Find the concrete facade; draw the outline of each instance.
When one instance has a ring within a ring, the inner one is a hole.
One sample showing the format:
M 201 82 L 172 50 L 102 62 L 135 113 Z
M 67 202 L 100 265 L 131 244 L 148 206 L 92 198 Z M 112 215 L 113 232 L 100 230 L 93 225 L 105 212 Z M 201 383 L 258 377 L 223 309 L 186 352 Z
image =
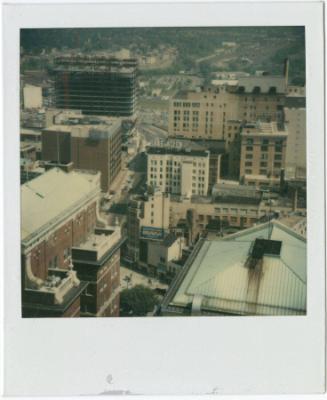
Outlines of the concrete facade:
M 194 195 L 207 195 L 209 183 L 209 157 L 210 153 L 208 151 L 176 150 L 157 147 L 148 148 L 147 155 L 148 160 L 147 173 L 147 179 L 148 185 L 158 189 L 160 191 L 175 194 L 180 194 L 188 197 Z
M 301 107 L 302 108 L 284 108 L 285 117 L 285 121 L 287 126 L 288 134 L 286 154 L 286 160 L 285 162 L 287 167 L 303 168 L 306 169 L 306 109 Z
M 42 135 L 42 159 L 45 161 L 56 161 L 60 160 L 60 163 L 66 163 L 73 162 L 74 167 L 78 169 L 92 170 L 101 172 L 101 188 L 103 192 L 107 192 L 121 169 L 122 165 L 122 144 L 121 121 L 119 120 L 108 121 L 108 124 L 90 125 L 53 125 L 43 130 Z
M 280 182 L 281 171 L 285 168 L 287 137 L 287 132 L 275 123 L 258 123 L 252 124 L 246 124 L 243 128 L 241 134 L 241 148 L 240 171 L 240 178 L 243 183 L 259 187 L 272 186 L 277 186 Z
M 168 128 L 169 136 L 174 137 L 185 137 L 191 139 L 206 139 L 225 140 L 230 142 L 228 126 L 228 120 L 240 120 L 246 122 L 258 119 L 276 121 L 281 117 L 281 111 L 285 101 L 286 87 L 284 77 L 274 76 L 260 76 L 256 77 L 247 77 L 241 78 L 236 86 L 222 85 L 223 86 L 205 88 L 200 91 L 188 92 L 177 94 L 175 98 L 171 99 L 169 107 L 169 123 Z

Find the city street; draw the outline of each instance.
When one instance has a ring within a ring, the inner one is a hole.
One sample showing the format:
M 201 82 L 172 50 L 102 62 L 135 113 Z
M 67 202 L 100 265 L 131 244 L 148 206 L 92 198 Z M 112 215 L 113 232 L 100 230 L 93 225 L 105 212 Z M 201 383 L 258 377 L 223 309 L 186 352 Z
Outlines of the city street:
M 121 290 L 122 290 L 128 287 L 129 288 L 133 287 L 140 284 L 150 288 L 153 289 L 158 288 L 163 289 L 167 289 L 168 285 L 160 282 L 156 279 L 147 277 L 139 273 L 122 266 L 120 266 L 120 286 Z M 131 279 L 130 280 L 127 285 L 126 277 Z

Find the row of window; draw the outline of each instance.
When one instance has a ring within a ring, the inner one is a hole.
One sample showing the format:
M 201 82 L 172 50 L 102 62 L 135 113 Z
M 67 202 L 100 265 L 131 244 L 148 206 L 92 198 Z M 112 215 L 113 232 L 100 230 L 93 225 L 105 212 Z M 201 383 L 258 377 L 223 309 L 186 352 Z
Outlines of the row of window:
M 198 102 L 175 102 L 173 103 L 174 107 L 200 107 L 200 103 Z

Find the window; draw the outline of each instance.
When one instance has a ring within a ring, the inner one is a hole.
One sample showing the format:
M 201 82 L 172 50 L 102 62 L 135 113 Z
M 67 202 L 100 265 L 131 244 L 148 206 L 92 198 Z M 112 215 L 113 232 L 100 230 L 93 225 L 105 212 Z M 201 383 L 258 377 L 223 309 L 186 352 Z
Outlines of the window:
M 267 162 L 260 162 L 260 167 L 267 167 Z
M 246 154 L 245 158 L 248 159 L 253 159 L 253 155 L 251 154 Z
M 247 145 L 253 145 L 253 139 L 252 138 L 248 138 L 246 141 Z
M 282 160 L 282 155 L 280 154 L 275 154 L 274 159 L 277 160 Z
M 246 146 L 246 151 L 253 151 L 253 146 Z
M 252 170 L 250 169 L 245 169 L 245 174 L 252 174 Z
M 64 250 L 64 259 L 66 259 L 70 256 L 71 252 L 71 251 L 69 247 L 65 249 Z
M 274 162 L 274 167 L 277 168 L 281 168 L 281 162 Z
M 261 151 L 266 152 L 268 151 L 268 146 L 264 145 L 262 146 L 261 147 Z
M 267 170 L 265 169 L 260 169 L 260 175 L 266 175 L 267 174 Z
M 268 154 L 266 153 L 262 153 L 261 156 L 261 160 L 267 160 L 268 158 Z
M 250 167 L 252 166 L 252 162 L 251 161 L 247 161 L 246 163 L 245 161 L 245 166 Z

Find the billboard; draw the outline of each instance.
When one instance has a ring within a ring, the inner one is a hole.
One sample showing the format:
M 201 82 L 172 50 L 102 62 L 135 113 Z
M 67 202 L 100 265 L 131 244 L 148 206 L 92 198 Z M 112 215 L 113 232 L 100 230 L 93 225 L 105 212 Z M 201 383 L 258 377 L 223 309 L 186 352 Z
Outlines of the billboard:
M 141 236 L 142 238 L 151 239 L 156 239 L 158 240 L 163 239 L 164 235 L 164 231 L 162 228 L 150 227 L 143 226 L 142 228 L 141 226 Z

